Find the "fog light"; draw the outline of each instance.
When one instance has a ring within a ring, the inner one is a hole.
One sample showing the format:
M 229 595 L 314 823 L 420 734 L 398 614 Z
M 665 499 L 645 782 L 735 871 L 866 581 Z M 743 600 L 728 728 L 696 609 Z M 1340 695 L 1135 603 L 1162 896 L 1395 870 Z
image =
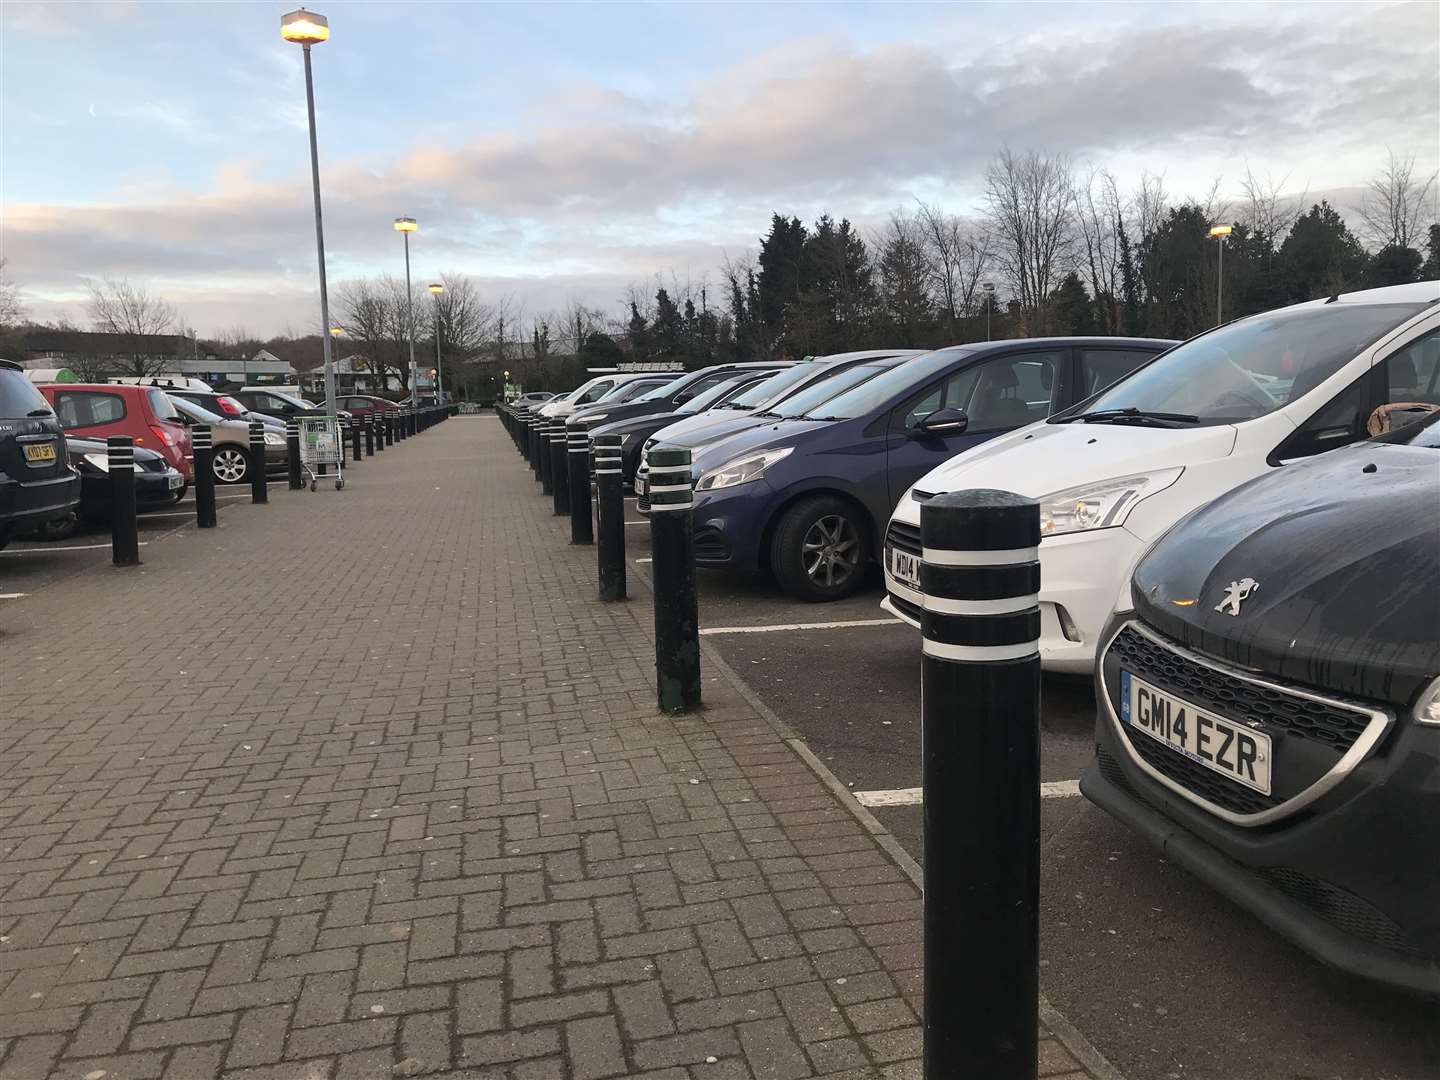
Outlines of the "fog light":
M 1078 643 L 1082 640 L 1080 632 L 1066 609 L 1061 604 L 1056 604 L 1055 608 L 1062 633 L 1068 641 Z

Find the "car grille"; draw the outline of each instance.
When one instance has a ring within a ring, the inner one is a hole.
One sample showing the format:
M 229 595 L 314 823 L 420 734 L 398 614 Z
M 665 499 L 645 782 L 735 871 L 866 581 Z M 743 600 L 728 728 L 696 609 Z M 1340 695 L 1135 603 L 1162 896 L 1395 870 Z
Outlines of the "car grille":
M 887 529 L 886 542 L 888 546 L 897 548 L 919 557 L 922 553 L 920 527 L 892 520 Z
M 897 610 L 918 622 L 922 620 L 923 610 L 920 605 L 915 604 L 893 593 L 888 594 L 891 602 Z
M 694 531 L 695 557 L 700 560 L 719 562 L 725 562 L 730 556 L 729 547 L 721 533 L 710 526 Z
M 1342 751 L 1347 750 L 1367 727 L 1371 717 L 1360 712 L 1331 705 L 1245 681 L 1176 653 L 1128 626 L 1116 638 L 1111 647 L 1120 658 L 1122 667 L 1180 696 L 1223 715 L 1259 722 L 1268 730 L 1278 729 L 1291 737 L 1313 740 Z
M 136 461 L 141 471 L 160 473 L 165 471 L 168 467 L 166 461 L 162 458 L 156 457 Z

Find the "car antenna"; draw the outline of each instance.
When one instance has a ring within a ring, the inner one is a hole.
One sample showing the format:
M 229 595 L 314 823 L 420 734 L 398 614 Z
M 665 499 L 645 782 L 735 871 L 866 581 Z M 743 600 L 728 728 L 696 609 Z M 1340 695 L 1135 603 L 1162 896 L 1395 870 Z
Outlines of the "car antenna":
M 1338 290 L 1330 296 L 1325 302 L 1327 305 L 1338 301 L 1341 292 Z

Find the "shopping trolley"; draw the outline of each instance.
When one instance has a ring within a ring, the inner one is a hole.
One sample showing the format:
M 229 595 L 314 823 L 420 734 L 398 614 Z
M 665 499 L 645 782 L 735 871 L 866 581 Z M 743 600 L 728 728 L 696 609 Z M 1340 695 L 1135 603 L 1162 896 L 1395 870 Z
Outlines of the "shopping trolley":
M 339 419 L 334 416 L 302 416 L 295 417 L 299 426 L 301 463 L 303 471 L 309 475 L 309 487 L 312 492 L 316 490 L 321 469 L 330 466 L 335 467 L 335 487 L 337 491 L 344 487 L 342 452 Z

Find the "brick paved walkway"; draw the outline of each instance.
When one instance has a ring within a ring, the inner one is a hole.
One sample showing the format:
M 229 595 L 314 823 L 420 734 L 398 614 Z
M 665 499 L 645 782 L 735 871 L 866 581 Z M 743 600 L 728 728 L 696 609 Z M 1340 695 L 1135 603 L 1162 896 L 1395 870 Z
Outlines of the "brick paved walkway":
M 81 573 L 0 611 L 0 887 L 0 1077 L 354 1080 L 425 1075 L 490 1080 L 918 1077 L 919 896 L 907 873 L 723 675 L 707 670 L 705 714 L 675 721 L 655 713 L 648 602 L 597 603 L 593 549 L 573 549 L 493 418 L 460 418 L 361 465 L 346 492 L 274 493 L 269 507 L 234 506 L 214 534 L 188 531 L 144 549 L 143 569 Z M 1083 1076 L 1061 1044 L 1046 1040 L 1041 1075 Z

